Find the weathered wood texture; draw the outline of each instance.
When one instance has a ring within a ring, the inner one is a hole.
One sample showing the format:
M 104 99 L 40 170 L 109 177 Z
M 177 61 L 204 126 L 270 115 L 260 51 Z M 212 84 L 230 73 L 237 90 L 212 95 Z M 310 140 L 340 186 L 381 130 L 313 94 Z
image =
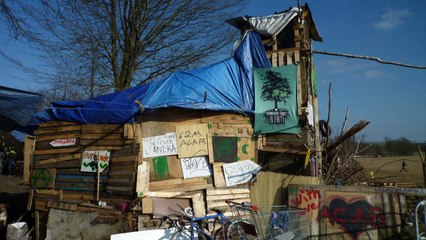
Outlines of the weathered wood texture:
M 54 121 L 41 124 L 35 132 L 35 142 L 33 154 L 31 182 L 34 190 L 34 208 L 39 211 L 47 211 L 50 207 L 75 211 L 77 204 L 86 204 L 97 199 L 98 179 L 96 172 L 81 172 L 83 151 L 111 150 L 109 165 L 99 176 L 99 200 L 105 202 L 109 206 L 116 206 L 120 204 L 130 202 L 134 199 L 137 161 L 139 161 L 140 135 L 136 129 L 140 126 L 136 124 L 117 125 L 107 124 L 91 124 L 83 125 L 75 123 L 58 121 Z M 57 146 L 51 144 L 52 141 L 60 139 L 72 139 L 76 139 L 75 145 L 67 146 Z

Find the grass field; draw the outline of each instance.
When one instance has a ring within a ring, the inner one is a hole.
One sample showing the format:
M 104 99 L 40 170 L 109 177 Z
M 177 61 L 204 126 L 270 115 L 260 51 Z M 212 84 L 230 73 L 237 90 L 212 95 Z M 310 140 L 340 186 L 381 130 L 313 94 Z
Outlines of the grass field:
M 372 182 L 370 171 L 374 172 L 374 179 L 376 182 L 389 183 L 416 183 L 416 187 L 424 187 L 424 182 L 422 164 L 421 160 L 419 155 L 413 155 L 411 156 L 385 157 L 379 157 L 357 158 L 358 162 L 363 166 L 364 170 L 369 177 Z M 405 159 L 407 172 L 401 171 L 402 167 L 402 163 Z

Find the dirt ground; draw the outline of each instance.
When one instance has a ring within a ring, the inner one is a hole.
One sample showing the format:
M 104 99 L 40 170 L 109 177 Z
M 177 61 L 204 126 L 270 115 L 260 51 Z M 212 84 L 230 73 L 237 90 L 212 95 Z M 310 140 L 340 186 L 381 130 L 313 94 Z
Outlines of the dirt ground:
M 23 185 L 23 181 L 21 176 L 17 177 L 8 176 L 0 175 L 0 203 L 7 204 L 7 214 L 8 216 L 7 223 L 22 222 L 27 222 L 29 229 L 33 226 L 33 221 L 31 216 L 31 212 L 26 211 L 28 201 L 29 185 Z M 0 226 L 0 239 L 6 239 L 6 227 L 2 228 Z
M 361 158 L 357 159 L 359 163 L 363 166 L 366 173 L 369 177 L 371 181 L 375 181 L 383 183 L 395 183 L 404 184 L 415 183 L 417 187 L 424 187 L 424 183 L 423 170 L 422 163 L 419 155 L 413 155 L 411 156 L 385 157 L 379 157 Z M 407 171 L 402 170 L 402 163 L 404 160 L 407 165 L 405 168 Z M 373 177 L 371 174 L 372 171 Z

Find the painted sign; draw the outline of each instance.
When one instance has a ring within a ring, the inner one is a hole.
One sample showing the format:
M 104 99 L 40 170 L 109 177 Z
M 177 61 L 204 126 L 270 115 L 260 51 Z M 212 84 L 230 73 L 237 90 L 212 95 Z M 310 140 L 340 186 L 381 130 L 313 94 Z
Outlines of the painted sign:
M 108 150 L 101 150 L 99 151 L 84 151 L 82 157 L 82 162 L 80 171 L 83 172 L 97 172 L 97 168 L 99 163 L 99 172 L 103 172 L 109 165 L 110 158 L 111 152 Z
M 74 146 L 76 143 L 76 138 L 69 138 L 67 139 L 56 139 L 50 142 L 50 145 L 54 147 L 72 146 Z
M 229 137 L 213 136 L 212 139 L 214 162 L 228 162 L 226 163 L 234 162 L 238 160 L 237 151 L 238 153 L 238 138 L 236 137 Z
M 35 189 L 50 189 L 54 188 L 55 181 L 56 177 L 56 169 L 46 168 L 37 168 L 32 171 L 31 182 L 32 187 Z
M 300 131 L 297 108 L 297 65 L 288 65 L 284 66 L 269 68 L 255 69 L 254 73 L 255 83 L 255 134 L 276 133 L 290 133 L 299 134 Z
M 208 124 L 194 124 L 192 125 L 180 125 L 176 126 L 177 143 L 179 155 L 179 158 L 183 158 L 199 156 L 208 155 L 207 139 L 208 131 Z
M 178 154 L 177 150 L 176 137 L 176 133 L 172 132 L 174 133 L 168 133 L 164 135 L 155 136 L 151 137 L 143 138 L 143 157 L 145 158 L 163 156 L 173 155 L 177 155 Z
M 212 174 L 212 169 L 210 164 L 207 158 L 203 156 L 204 157 L 185 158 L 181 159 L 181 163 L 183 175 L 185 179 L 190 178 L 198 177 L 211 176 Z
M 233 186 L 246 183 L 253 179 L 253 177 L 262 169 L 259 165 L 255 163 L 250 160 L 242 160 L 244 161 L 240 161 L 223 165 L 224 176 L 225 178 L 226 186 Z

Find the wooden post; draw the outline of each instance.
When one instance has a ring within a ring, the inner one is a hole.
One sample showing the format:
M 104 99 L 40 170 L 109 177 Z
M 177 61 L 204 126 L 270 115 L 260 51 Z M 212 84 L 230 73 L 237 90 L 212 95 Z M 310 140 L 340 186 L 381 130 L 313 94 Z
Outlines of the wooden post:
M 36 210 L 35 213 L 35 217 L 34 215 L 35 221 L 35 238 L 36 240 L 40 240 L 40 220 L 39 211 Z
M 99 194 L 100 188 L 99 190 L 100 186 L 100 165 L 99 152 L 97 152 L 98 157 L 97 158 L 97 192 L 96 199 L 98 203 L 99 201 Z
M 35 141 L 34 137 L 30 136 L 27 136 L 24 143 L 24 159 L 23 178 L 23 183 L 25 184 L 29 184 L 30 182 L 30 177 L 32 158 L 32 153 L 34 149 L 34 145 Z
M 418 149 L 419 153 L 422 163 L 423 175 L 424 183 L 424 187 L 426 187 L 426 165 L 424 156 L 422 155 L 422 151 L 419 144 L 418 145 Z

